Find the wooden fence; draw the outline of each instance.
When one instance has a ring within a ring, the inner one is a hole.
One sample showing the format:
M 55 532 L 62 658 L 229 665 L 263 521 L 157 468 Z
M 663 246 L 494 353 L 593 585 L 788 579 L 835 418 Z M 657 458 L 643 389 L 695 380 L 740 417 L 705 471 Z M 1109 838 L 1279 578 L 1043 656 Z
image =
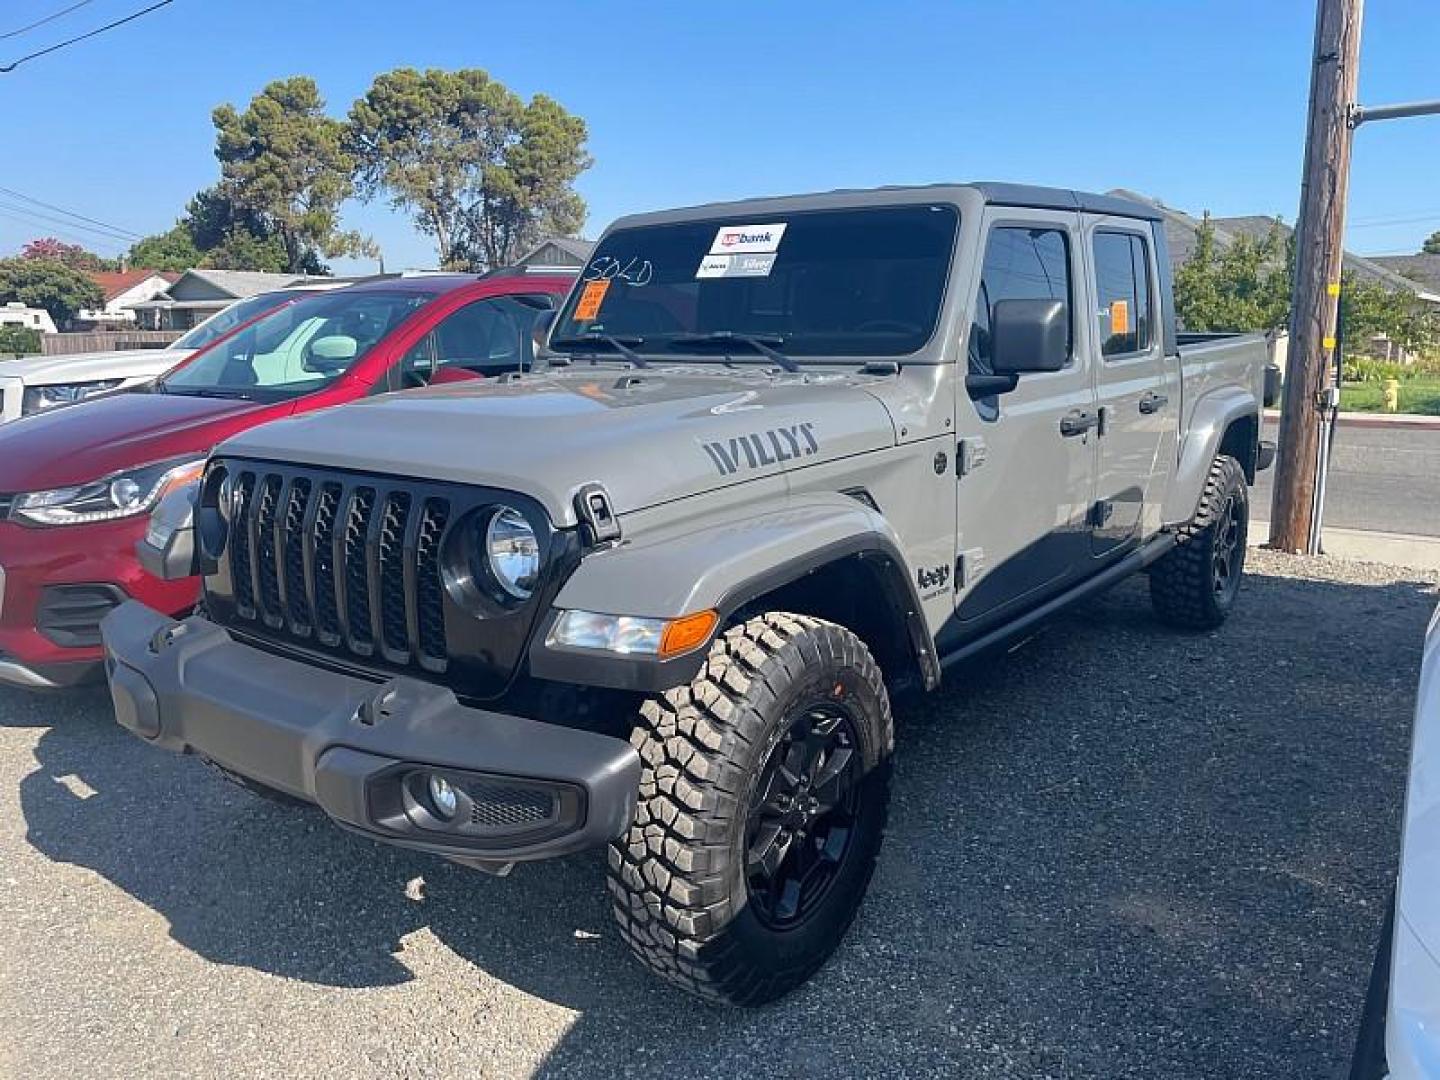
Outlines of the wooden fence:
M 184 331 L 176 330 L 127 330 L 99 332 L 71 332 L 41 335 L 43 354 L 49 356 L 136 349 L 162 349 L 180 337 Z

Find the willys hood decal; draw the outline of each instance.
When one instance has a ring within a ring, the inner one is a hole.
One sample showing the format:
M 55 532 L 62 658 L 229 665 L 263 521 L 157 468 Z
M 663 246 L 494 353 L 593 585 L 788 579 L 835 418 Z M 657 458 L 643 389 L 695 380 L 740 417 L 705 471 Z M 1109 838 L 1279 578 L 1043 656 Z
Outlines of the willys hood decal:
M 573 494 L 588 481 L 605 485 L 618 512 L 632 511 L 762 476 L 893 445 L 896 434 L 888 411 L 863 386 L 873 378 L 846 373 L 773 376 L 767 373 L 679 367 L 632 370 L 602 364 L 483 383 L 462 383 L 372 399 L 251 430 L 222 445 L 222 454 L 498 487 L 525 492 L 540 501 L 558 524 L 574 523 Z

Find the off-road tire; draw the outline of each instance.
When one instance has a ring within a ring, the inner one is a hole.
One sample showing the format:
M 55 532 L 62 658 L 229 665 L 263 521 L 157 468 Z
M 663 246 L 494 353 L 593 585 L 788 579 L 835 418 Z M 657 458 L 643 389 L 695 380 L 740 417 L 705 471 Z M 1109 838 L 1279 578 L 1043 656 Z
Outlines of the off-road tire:
M 652 971 L 680 988 L 716 1003 L 750 1006 L 772 1001 L 805 982 L 831 955 L 852 922 L 873 872 L 887 818 L 893 721 L 881 672 L 863 642 L 843 627 L 807 616 L 769 612 L 729 629 L 712 644 L 703 668 L 691 683 L 646 701 L 631 739 L 643 761 L 636 817 L 626 835 L 609 847 L 609 886 L 622 935 L 638 958 Z M 794 743 L 793 715 L 817 715 L 808 705 L 819 700 L 849 715 L 859 779 L 850 785 L 855 805 L 845 850 L 810 912 L 798 926 L 773 926 L 763 915 L 767 902 L 751 897 L 753 802 Z
M 1150 593 L 1154 610 L 1164 622 L 1183 629 L 1210 630 L 1222 625 L 1233 607 L 1243 570 L 1248 532 L 1249 508 L 1245 474 L 1238 460 L 1221 454 L 1213 460 L 1197 510 L 1191 521 L 1175 530 L 1177 545 L 1150 568 Z M 1228 555 L 1229 576 L 1222 584 L 1217 568 L 1217 560 Z

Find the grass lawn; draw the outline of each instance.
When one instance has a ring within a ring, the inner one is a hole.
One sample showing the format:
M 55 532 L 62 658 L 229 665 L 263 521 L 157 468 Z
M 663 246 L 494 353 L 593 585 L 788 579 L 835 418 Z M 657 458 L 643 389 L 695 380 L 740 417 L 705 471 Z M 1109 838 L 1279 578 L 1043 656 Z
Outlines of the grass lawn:
M 1425 380 L 1401 381 L 1399 388 L 1399 413 L 1440 416 L 1440 380 Z M 1341 411 L 1382 412 L 1384 397 L 1383 383 L 1346 383 L 1342 388 Z

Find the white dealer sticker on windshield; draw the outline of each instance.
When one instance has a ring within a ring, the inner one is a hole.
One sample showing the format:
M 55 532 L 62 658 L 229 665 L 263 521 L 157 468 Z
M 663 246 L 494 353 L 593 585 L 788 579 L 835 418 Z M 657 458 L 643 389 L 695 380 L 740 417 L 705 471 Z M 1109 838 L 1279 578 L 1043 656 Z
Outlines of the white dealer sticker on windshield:
M 776 254 L 749 255 L 712 255 L 705 256 L 696 273 L 696 278 L 763 277 L 770 275 L 776 259 Z
M 777 251 L 786 228 L 786 223 L 732 226 L 722 227 L 718 230 L 710 251 L 711 255 L 772 253 Z

